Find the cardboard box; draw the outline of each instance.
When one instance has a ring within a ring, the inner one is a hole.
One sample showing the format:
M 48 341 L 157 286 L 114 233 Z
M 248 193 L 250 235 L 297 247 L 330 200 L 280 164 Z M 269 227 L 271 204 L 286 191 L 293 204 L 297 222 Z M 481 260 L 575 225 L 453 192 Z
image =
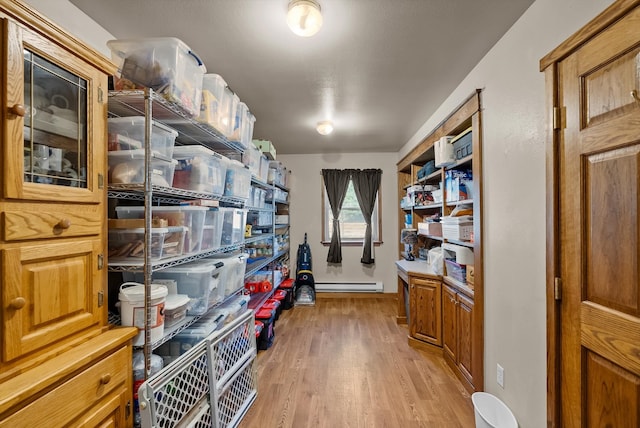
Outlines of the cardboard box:
M 276 149 L 272 142 L 267 140 L 253 140 L 253 144 L 264 153 L 269 160 L 276 160 Z

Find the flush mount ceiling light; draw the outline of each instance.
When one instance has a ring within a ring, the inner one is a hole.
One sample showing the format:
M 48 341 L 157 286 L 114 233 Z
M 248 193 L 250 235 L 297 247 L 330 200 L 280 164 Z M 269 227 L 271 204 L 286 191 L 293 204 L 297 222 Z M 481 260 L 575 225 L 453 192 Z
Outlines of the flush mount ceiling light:
M 291 0 L 289 3 L 287 17 L 287 23 L 291 30 L 296 34 L 303 37 L 310 37 L 317 33 L 321 28 L 323 20 L 319 3 L 315 0 Z
M 333 130 L 333 124 L 331 121 L 327 120 L 326 121 L 322 121 L 317 123 L 317 125 L 316 129 L 319 134 L 324 135 L 329 135 Z

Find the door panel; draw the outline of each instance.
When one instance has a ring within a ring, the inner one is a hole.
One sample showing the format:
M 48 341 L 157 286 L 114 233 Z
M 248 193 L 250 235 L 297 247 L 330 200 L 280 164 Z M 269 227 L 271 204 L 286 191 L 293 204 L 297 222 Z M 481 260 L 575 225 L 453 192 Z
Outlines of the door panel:
M 640 408 L 640 378 L 603 358 L 594 353 L 588 352 L 586 365 L 587 389 L 586 406 L 587 420 L 591 422 L 590 426 L 603 427 L 640 427 L 640 419 L 637 411 L 630 410 Z
M 412 277 L 410 278 L 411 290 L 414 298 L 411 302 L 415 302 L 415 307 L 414 316 L 410 317 L 411 327 L 411 332 L 413 337 L 426 341 L 435 345 L 441 345 L 441 282 Z
M 3 360 L 8 361 L 44 347 L 51 345 L 57 341 L 91 327 L 98 327 L 101 319 L 101 314 L 98 305 L 98 294 L 101 290 L 100 274 L 97 268 L 97 256 L 102 250 L 101 239 L 82 241 L 69 241 L 62 243 L 43 244 L 7 249 L 2 251 L 2 280 L 3 316 L 6 327 L 3 332 L 2 338 Z
M 587 211 L 585 215 L 586 259 L 587 274 L 585 283 L 586 299 L 633 315 L 638 316 L 639 305 L 638 282 L 638 232 L 639 232 L 637 211 L 640 174 L 640 144 L 584 157 L 585 193 Z
M 442 338 L 444 354 L 455 362 L 457 357 L 457 335 L 456 331 L 457 327 L 456 302 L 456 292 L 450 287 L 446 285 L 443 285 L 443 333 Z
M 638 217 L 640 182 L 640 102 L 633 96 L 640 88 L 639 69 L 640 47 L 640 7 L 625 17 L 558 64 L 558 101 L 565 109 L 563 128 L 558 135 L 559 159 L 559 219 L 560 273 L 563 285 L 560 312 L 560 400 L 562 407 L 561 427 L 637 427 L 639 422 L 633 410 L 638 408 L 640 365 L 640 303 L 638 273 L 640 227 Z
M 458 324 L 458 366 L 465 377 L 473 384 L 473 350 L 472 345 L 473 301 L 458 293 Z

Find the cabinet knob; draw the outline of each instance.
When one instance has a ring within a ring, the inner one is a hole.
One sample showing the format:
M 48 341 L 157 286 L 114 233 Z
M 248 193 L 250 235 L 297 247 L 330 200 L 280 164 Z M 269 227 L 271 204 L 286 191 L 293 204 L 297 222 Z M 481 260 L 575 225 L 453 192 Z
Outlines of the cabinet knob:
M 18 310 L 23 308 L 25 306 L 26 302 L 25 298 L 21 297 L 17 297 L 13 299 L 12 299 L 9 305 L 12 309 Z
M 20 117 L 24 117 L 26 113 L 26 110 L 23 104 L 16 104 L 9 108 L 9 112 L 15 115 Z
M 103 386 L 104 385 L 108 384 L 111 380 L 111 376 L 110 374 L 106 374 L 102 376 L 101 375 L 100 382 Z
M 71 225 L 71 221 L 68 219 L 62 219 L 56 224 L 56 228 L 64 229 L 68 229 Z

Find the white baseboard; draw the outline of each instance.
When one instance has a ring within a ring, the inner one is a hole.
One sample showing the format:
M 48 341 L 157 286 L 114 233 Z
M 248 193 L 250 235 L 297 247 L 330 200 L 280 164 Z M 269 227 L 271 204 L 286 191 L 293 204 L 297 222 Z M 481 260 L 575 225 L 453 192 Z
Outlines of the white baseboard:
M 317 292 L 378 292 L 383 293 L 383 282 L 316 282 L 315 287 Z

